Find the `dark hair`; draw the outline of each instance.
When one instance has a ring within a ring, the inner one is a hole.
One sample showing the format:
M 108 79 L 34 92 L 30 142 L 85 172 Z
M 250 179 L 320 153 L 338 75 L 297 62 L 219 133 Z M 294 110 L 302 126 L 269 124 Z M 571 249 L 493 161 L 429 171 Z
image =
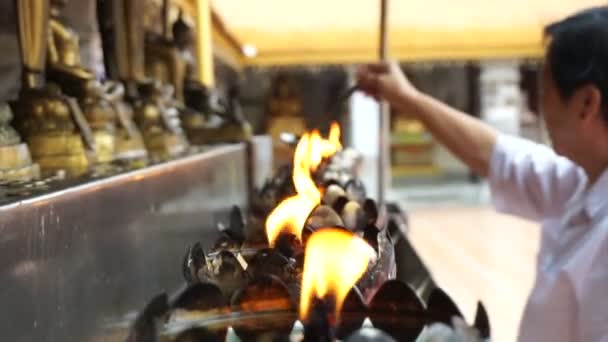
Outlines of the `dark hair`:
M 545 28 L 545 35 L 551 38 L 546 57 L 554 80 L 562 97 L 567 99 L 573 95 L 576 90 L 585 85 L 592 84 L 596 86 L 601 93 L 601 102 L 603 117 L 608 121 L 608 5 L 584 10 L 556 23 L 551 24 Z

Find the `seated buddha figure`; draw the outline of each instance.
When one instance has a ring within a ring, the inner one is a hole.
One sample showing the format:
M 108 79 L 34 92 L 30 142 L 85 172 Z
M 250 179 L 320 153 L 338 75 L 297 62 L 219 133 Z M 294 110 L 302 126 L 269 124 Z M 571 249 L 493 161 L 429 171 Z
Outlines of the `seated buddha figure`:
M 226 100 L 222 101 L 214 90 L 201 83 L 196 77 L 197 73 L 197 66 L 195 57 L 191 50 L 195 39 L 195 33 L 191 25 L 186 21 L 182 11 L 172 26 L 173 39 L 171 43 L 172 49 L 176 51 L 175 58 L 179 59 L 180 68 L 186 71 L 178 81 L 180 85 L 177 89 L 182 92 L 177 97 L 183 105 L 181 116 L 184 128 L 191 142 L 198 145 L 220 143 L 245 141 L 251 138 L 252 132 L 250 124 L 245 120 L 239 101 L 237 87 L 232 87 L 228 92 Z
M 49 20 L 45 12 L 48 8 L 48 0 L 28 1 L 16 1 L 17 7 L 18 30 L 22 71 L 22 78 L 21 89 L 17 100 L 11 104 L 15 115 L 15 126 L 30 149 L 32 159 L 40 166 L 40 170 L 43 176 L 52 175 L 59 171 L 64 171 L 69 175 L 77 176 L 88 172 L 92 145 L 85 127 L 76 118 L 77 113 L 72 110 L 74 102 L 67 98 L 56 85 L 46 82 L 44 64 L 47 56 Z
M 70 102 L 57 86 L 53 84 L 48 84 L 43 88 L 25 88 L 22 92 L 14 107 L 17 114 L 15 122 L 17 128 L 24 138 L 30 149 L 32 157 L 39 165 L 43 176 L 51 175 L 60 170 L 66 171 L 69 176 L 79 176 L 87 172 L 89 168 L 91 157 L 89 152 L 93 147 L 82 128 L 73 117 L 73 109 Z M 85 142 L 89 142 L 87 150 Z
M 173 90 L 171 85 L 167 85 L 157 80 L 150 80 L 140 84 L 139 89 L 139 93 L 141 97 L 134 106 L 134 120 L 141 132 L 147 149 L 153 161 L 159 161 L 166 160 L 184 153 L 188 147 L 188 141 L 185 136 L 182 129 L 178 111 L 173 105 Z
M 280 165 L 285 162 L 288 162 L 293 152 L 290 147 L 283 143 L 280 138 L 281 133 L 291 133 L 296 135 L 300 135 L 304 133 L 306 129 L 306 122 L 301 112 L 302 108 L 302 103 L 294 81 L 284 74 L 279 74 L 275 80 L 268 100 L 268 134 L 272 137 L 273 145 L 273 152 L 275 156 L 275 165 Z
M 68 95 L 76 98 L 83 115 L 91 129 L 95 145 L 96 162 L 101 164 L 110 163 L 116 159 L 116 151 L 118 131 L 124 129 L 117 119 L 115 109 L 107 99 L 106 92 L 107 88 L 98 82 L 92 72 L 82 65 L 78 34 L 66 24 L 66 20 L 62 16 L 62 12 L 68 0 L 51 0 L 51 9 L 49 27 L 47 63 L 47 78 L 61 85 L 63 91 Z

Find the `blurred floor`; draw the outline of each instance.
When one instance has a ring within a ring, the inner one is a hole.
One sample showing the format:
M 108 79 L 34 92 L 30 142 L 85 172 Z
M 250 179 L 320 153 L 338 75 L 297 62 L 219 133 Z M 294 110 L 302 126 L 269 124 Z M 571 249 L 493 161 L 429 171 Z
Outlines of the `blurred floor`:
M 486 185 L 463 182 L 450 182 L 446 183 L 421 185 L 397 189 L 393 193 L 410 215 L 410 240 L 437 282 L 442 287 L 452 296 L 469 322 L 473 321 L 477 301 L 481 300 L 488 310 L 492 327 L 493 340 L 500 342 L 511 342 L 516 340 L 519 321 L 535 275 L 535 258 L 538 248 L 540 230 L 537 224 L 496 213 L 489 205 L 489 197 Z
M 463 206 L 478 206 L 482 205 L 486 206 L 490 205 L 490 196 L 489 189 L 485 181 L 481 181 L 477 183 L 472 183 L 464 177 L 457 178 L 429 179 L 421 179 L 414 181 L 393 181 L 393 188 L 390 194 L 390 198 L 398 201 L 404 209 L 409 210 L 416 208 Z

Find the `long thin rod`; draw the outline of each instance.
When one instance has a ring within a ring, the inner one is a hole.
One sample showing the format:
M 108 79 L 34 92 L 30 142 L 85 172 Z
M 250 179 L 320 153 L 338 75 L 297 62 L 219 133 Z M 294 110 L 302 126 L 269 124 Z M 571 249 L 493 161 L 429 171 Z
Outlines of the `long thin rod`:
M 172 39 L 171 38 L 171 32 L 169 19 L 170 9 L 170 5 L 169 0 L 163 0 L 162 5 L 161 13 L 162 19 L 162 33 L 164 38 L 168 40 Z
M 389 184 L 390 178 L 389 145 L 390 129 L 390 107 L 386 101 L 381 101 L 380 106 L 379 118 L 378 167 L 377 173 L 378 177 L 378 194 L 377 198 L 380 204 L 384 204 L 386 200 L 386 193 L 391 185 Z M 386 61 L 388 52 L 387 18 L 388 16 L 388 0 L 380 0 L 380 12 L 379 45 L 379 57 L 381 61 Z
M 385 61 L 387 57 L 388 48 L 387 39 L 387 20 L 388 0 L 380 0 L 380 22 L 379 35 L 380 33 L 379 40 L 379 56 L 380 60 Z

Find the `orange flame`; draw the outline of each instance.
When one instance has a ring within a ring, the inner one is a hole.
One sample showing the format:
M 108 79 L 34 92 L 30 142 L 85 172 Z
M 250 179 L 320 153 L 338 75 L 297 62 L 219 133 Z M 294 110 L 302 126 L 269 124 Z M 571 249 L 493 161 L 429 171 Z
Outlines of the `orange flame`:
M 340 130 L 337 124 L 333 123 L 330 133 L 329 140 L 323 139 L 317 129 L 310 133 L 305 133 L 297 144 L 294 155 L 293 180 L 297 194 L 282 201 L 272 212 L 268 217 L 266 223 L 266 232 L 270 246 L 273 246 L 275 241 L 280 233 L 285 230 L 293 234 L 299 239 L 301 239 L 301 231 L 310 212 L 320 203 L 321 197 L 321 192 L 316 186 L 311 177 L 310 172 L 316 170 L 324 158 L 328 158 L 342 148 L 339 142 L 340 136 Z
M 331 145 L 335 148 L 336 152 L 342 149 L 342 145 L 340 141 L 341 134 L 341 130 L 339 124 L 336 122 L 332 122 L 330 129 L 329 137 L 329 141 Z
M 321 136 L 318 130 L 314 130 L 310 136 L 310 140 L 309 155 L 311 166 L 310 164 L 312 170 L 316 170 L 316 169 L 321 163 L 323 158 L 328 156 L 325 155 L 331 152 L 326 148 L 328 147 L 326 141 Z
M 323 229 L 311 234 L 306 246 L 300 304 L 300 319 L 307 320 L 311 301 L 315 298 L 328 299 L 330 294 L 335 301 L 335 315 L 337 319 L 345 298 L 350 290 L 366 271 L 373 249 L 364 240 L 349 232 L 337 229 Z
M 293 172 L 293 181 L 297 194 L 282 201 L 272 212 L 268 217 L 266 223 L 266 230 L 270 246 L 274 246 L 274 243 L 281 231 L 286 230 L 293 234 L 299 239 L 301 239 L 301 231 L 308 215 L 320 201 L 321 195 L 310 176 L 310 172 L 312 160 L 309 156 L 311 148 L 310 138 L 308 134 L 304 134 L 300 140 L 295 150 Z

